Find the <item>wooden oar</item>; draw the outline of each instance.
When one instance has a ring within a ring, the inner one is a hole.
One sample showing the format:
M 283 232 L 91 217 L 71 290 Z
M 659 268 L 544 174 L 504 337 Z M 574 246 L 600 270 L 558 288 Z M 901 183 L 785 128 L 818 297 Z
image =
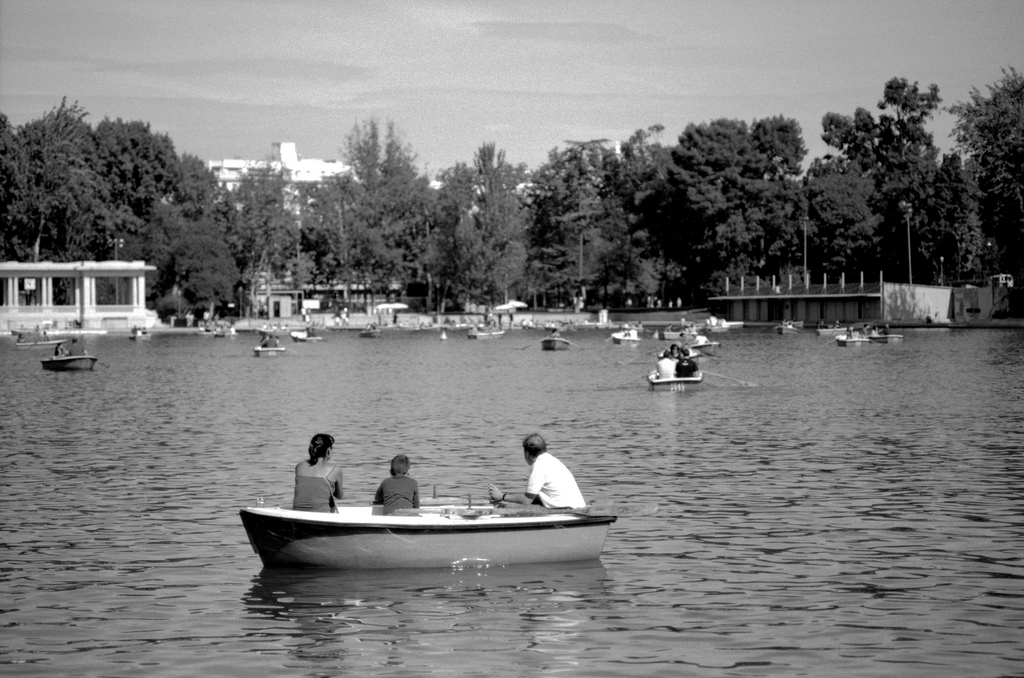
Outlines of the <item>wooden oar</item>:
M 639 355 L 635 356 L 629 360 L 625 361 L 616 361 L 618 365 L 634 364 L 642 359 L 647 360 L 649 356 L 656 356 L 660 355 L 663 351 L 657 350 L 655 351 L 646 351 Z
M 524 350 L 534 345 L 540 341 L 544 340 L 543 339 L 539 339 L 534 341 L 527 345 L 519 348 L 518 350 Z
M 503 517 L 518 517 L 552 515 L 606 516 L 627 517 L 633 517 L 657 514 L 659 507 L 657 503 L 649 502 L 647 503 L 640 503 L 618 504 L 614 503 L 589 505 L 582 508 L 562 508 L 550 509 L 536 505 L 508 505 L 494 510 Z
M 645 374 L 638 377 L 631 378 L 631 379 L 615 385 L 606 388 L 612 389 L 621 387 L 640 379 L 646 379 L 649 374 Z
M 656 502 L 622 504 L 612 503 L 591 505 L 581 508 L 562 508 L 550 509 L 537 505 L 508 505 L 491 509 L 495 515 L 502 517 L 532 517 L 552 515 L 601 516 L 632 517 L 652 515 L 658 512 L 659 507 Z M 419 516 L 423 514 L 444 514 L 445 507 L 435 506 L 422 506 L 418 509 L 410 508 L 398 509 L 391 515 L 402 516 Z M 469 509 L 457 504 L 452 507 L 456 516 L 468 513 L 473 517 L 478 517 L 479 509 Z
M 705 370 L 701 370 L 701 373 L 738 382 L 741 386 L 748 387 L 755 387 L 759 386 L 756 383 L 743 380 L 712 372 Z
M 423 497 L 420 502 L 422 506 L 428 507 L 447 506 L 464 506 L 467 502 L 467 497 Z

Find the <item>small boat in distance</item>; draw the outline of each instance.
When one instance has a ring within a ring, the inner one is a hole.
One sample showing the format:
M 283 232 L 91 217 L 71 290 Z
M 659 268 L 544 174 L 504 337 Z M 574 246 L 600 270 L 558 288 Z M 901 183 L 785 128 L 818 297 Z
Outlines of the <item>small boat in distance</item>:
M 873 343 L 888 344 L 901 343 L 903 340 L 903 335 L 898 334 L 880 333 L 873 333 L 868 335 L 868 340 Z
M 650 372 L 647 378 L 650 390 L 655 391 L 668 391 L 679 392 L 684 391 L 687 385 L 694 386 L 703 383 L 703 374 L 699 372 L 691 377 L 659 377 L 657 370 Z
M 541 349 L 547 351 L 568 350 L 571 345 L 571 342 L 559 336 L 550 336 L 541 339 Z
M 505 332 L 504 330 L 496 330 L 477 327 L 473 327 L 467 333 L 467 339 L 488 339 L 497 338 L 503 336 Z
M 314 334 L 311 329 L 304 329 L 300 330 L 292 331 L 289 334 L 293 342 L 301 343 L 310 342 L 316 342 L 323 341 L 323 337 L 319 335 Z
M 703 328 L 705 331 L 712 332 L 719 332 L 742 328 L 744 325 L 744 321 L 728 321 L 712 315 L 707 320 Z
M 689 326 L 673 325 L 669 325 L 664 328 L 660 329 L 655 332 L 655 336 L 660 340 L 676 340 L 681 339 L 689 335 L 695 334 L 695 329 Z
M 793 321 L 787 320 L 774 327 L 775 331 L 780 334 L 795 334 L 800 332 L 803 328 L 803 321 Z
M 854 330 L 843 334 L 836 336 L 836 341 L 837 345 L 842 347 L 851 346 L 857 346 L 863 344 L 867 344 L 871 343 L 869 339 L 862 334 Z
M 380 338 L 382 334 L 382 330 L 375 325 L 371 324 L 359 332 L 359 337 L 364 338 Z
M 151 339 L 151 335 L 149 333 L 146 329 L 137 327 L 133 327 L 130 333 L 129 338 L 130 340 L 137 341 L 147 340 Z
M 55 346 L 65 341 L 62 339 L 47 339 L 49 338 L 35 341 L 18 340 L 16 343 L 16 348 L 20 349 L 41 348 Z
M 44 370 L 53 371 L 92 371 L 98 359 L 95 356 L 85 355 L 76 355 L 56 356 L 40 360 Z
M 706 356 L 712 356 L 716 355 L 717 351 L 720 346 L 720 342 L 708 340 L 704 335 L 697 335 L 694 340 L 686 344 L 686 347 L 698 352 Z
M 260 330 L 261 335 L 261 341 L 254 349 L 254 357 L 275 357 L 279 354 L 283 355 L 286 349 L 280 345 L 278 337 L 272 331 Z
M 613 333 L 610 338 L 611 338 L 614 344 L 623 345 L 621 344 L 634 345 L 638 344 L 641 340 L 637 329 L 633 328 L 627 324 L 622 326 L 622 329 L 618 332 Z

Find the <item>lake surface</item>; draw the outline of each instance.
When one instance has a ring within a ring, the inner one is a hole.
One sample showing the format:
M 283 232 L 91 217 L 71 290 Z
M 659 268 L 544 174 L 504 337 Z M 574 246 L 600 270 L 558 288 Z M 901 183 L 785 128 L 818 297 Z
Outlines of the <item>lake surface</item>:
M 1008 676 L 1024 674 L 1024 330 L 907 330 L 904 344 L 843 348 L 808 331 L 791 337 L 748 329 L 711 336 L 722 344 L 704 385 L 681 393 L 649 392 L 642 380 L 662 342 L 647 339 L 638 347 L 612 345 L 605 330 L 566 334 L 576 345 L 566 352 L 541 352 L 536 331 L 513 331 L 493 341 L 467 341 L 462 332 L 392 332 L 375 341 L 335 332 L 318 344 L 287 344 L 287 356 L 271 360 L 252 357 L 253 335 L 222 339 L 167 334 L 139 343 L 120 335 L 88 338 L 88 349 L 102 361 L 92 373 L 50 373 L 40 369 L 41 350 L 15 350 L 13 340 L 0 339 L 0 462 L 3 560 L 0 572 L 0 672 L 10 675 L 171 676 L 337 675 L 800 676 Z M 368 503 L 395 453 L 408 453 L 423 494 L 485 496 L 488 481 L 519 490 L 527 475 L 519 440 L 535 430 L 574 472 L 586 498 L 660 502 L 658 515 L 621 519 L 611 527 L 601 560 L 593 563 L 452 571 L 341 573 L 263 570 L 241 527 L 237 511 L 263 495 L 269 504 L 290 505 L 293 471 L 314 432 L 337 437 L 333 461 L 344 466 L 346 503 Z

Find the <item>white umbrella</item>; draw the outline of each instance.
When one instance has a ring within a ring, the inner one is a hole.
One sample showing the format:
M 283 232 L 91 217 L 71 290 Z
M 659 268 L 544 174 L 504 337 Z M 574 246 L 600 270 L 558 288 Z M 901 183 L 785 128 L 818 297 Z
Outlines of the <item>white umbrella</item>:
M 383 303 L 375 306 L 374 312 L 379 312 L 399 310 L 408 309 L 408 305 L 401 303 Z
M 500 305 L 494 307 L 493 310 L 497 312 L 513 311 L 517 309 L 524 308 L 528 307 L 528 304 L 520 301 L 513 300 Z

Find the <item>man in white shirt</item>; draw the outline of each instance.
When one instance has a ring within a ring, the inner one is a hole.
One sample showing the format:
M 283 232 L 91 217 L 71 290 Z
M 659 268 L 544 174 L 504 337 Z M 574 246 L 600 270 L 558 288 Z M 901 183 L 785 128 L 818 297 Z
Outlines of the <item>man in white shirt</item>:
M 657 371 L 657 375 L 659 379 L 674 378 L 676 371 L 679 352 L 679 344 L 673 343 L 670 348 L 662 353 L 656 367 Z
M 491 483 L 488 487 L 491 500 L 517 504 L 540 504 L 548 508 L 584 508 L 586 503 L 571 472 L 562 462 L 547 452 L 546 441 L 538 434 L 530 434 L 523 441 L 524 458 L 527 464 L 531 466 L 531 471 L 524 494 L 507 494 Z

